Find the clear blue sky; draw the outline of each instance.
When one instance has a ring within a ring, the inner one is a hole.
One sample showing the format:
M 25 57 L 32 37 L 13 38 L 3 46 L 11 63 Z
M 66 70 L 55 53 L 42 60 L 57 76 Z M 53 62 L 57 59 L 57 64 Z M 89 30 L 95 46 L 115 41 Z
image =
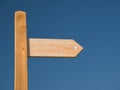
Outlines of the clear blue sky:
M 29 84 L 29 90 L 120 90 L 120 0 L 1 0 L 0 3 L 0 90 L 13 90 L 14 84 L 14 44 L 14 12 L 17 10 L 23 10 L 27 12 L 27 27 L 28 37 L 51 38 L 59 38 L 74 39 L 84 47 L 84 50 L 75 58 L 28 58 Z

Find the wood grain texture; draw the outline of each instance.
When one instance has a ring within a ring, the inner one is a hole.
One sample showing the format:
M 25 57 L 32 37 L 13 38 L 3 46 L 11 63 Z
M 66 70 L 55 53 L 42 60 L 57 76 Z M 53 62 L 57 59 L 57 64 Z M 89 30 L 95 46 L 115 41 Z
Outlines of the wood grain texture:
M 29 48 L 28 56 L 33 57 L 76 57 L 81 50 L 82 52 L 83 47 L 78 44 L 78 43 L 71 39 L 42 39 L 30 38 L 29 41 L 28 46 L 29 44 L 29 46 L 28 50 Z
M 27 41 L 26 26 L 26 13 L 22 11 L 16 11 L 15 14 L 15 66 L 14 81 L 14 90 L 28 90 L 28 78 L 27 63 Z

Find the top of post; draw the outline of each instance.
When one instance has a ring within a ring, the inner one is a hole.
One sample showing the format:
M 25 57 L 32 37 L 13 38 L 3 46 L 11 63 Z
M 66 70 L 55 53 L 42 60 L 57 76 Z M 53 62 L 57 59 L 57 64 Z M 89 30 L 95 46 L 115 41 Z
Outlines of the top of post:
M 15 11 L 15 15 L 22 15 L 20 14 L 25 15 L 26 15 L 26 12 L 24 11 L 18 10 L 20 11 Z

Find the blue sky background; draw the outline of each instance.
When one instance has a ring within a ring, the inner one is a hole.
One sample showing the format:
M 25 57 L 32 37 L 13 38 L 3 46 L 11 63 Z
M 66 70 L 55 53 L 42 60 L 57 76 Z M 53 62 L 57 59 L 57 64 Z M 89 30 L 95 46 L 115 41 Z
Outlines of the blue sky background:
M 75 58 L 28 58 L 29 84 L 29 90 L 120 90 L 120 0 L 1 0 L 0 3 L 0 61 L 0 90 L 13 90 L 14 84 L 14 12 L 18 10 L 23 10 L 27 12 L 27 27 L 28 37 L 51 38 L 59 38 L 74 39 L 84 47 L 84 50 Z

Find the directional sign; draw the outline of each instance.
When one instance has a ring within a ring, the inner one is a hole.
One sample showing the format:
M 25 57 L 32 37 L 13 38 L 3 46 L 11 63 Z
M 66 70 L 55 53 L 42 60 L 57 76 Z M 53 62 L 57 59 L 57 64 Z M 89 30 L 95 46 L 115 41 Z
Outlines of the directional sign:
M 15 46 L 15 62 L 14 80 L 14 90 L 28 90 L 28 67 L 27 60 L 28 56 L 33 57 L 73 57 L 77 56 L 80 51 L 82 51 L 83 47 L 78 44 L 77 42 L 72 39 L 49 39 L 29 38 L 27 42 L 27 37 L 26 20 L 26 12 L 22 11 L 16 11 L 15 14 Z
M 76 42 L 72 39 L 42 39 L 30 38 L 28 42 L 29 42 L 29 46 L 28 50 L 29 50 L 28 54 L 29 52 L 28 56 L 35 57 L 74 57 L 84 48 L 81 46 Z

